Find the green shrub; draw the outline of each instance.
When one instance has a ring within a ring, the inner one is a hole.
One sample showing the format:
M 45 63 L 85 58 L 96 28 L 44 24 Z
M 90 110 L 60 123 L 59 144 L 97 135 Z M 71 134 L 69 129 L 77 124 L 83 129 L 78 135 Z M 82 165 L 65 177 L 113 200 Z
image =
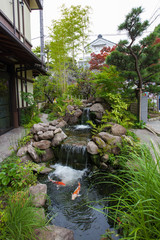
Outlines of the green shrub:
M 134 126 L 135 128 L 144 129 L 146 124 L 146 123 L 141 120 L 140 122 L 136 122 Z
M 0 239 L 4 239 L 2 240 L 6 239 L 6 232 L 4 231 L 6 222 L 7 220 L 6 212 L 4 206 L 3 201 L 2 203 L 2 199 L 0 202 Z
M 22 125 L 26 125 L 30 123 L 30 126 L 29 124 L 28 128 L 31 126 L 31 121 L 32 123 L 32 127 L 34 123 L 36 123 L 40 122 L 40 118 L 39 120 L 38 115 L 39 113 L 36 101 L 35 102 L 34 97 L 32 93 L 21 92 L 21 96 L 24 101 L 24 103 L 25 101 L 27 105 L 28 103 L 28 106 L 22 109 L 20 109 L 20 124 Z
M 117 123 L 125 127 L 126 128 L 130 128 L 134 126 L 134 122 L 137 120 L 136 116 L 132 114 L 132 113 L 127 110 L 128 109 L 128 105 L 124 102 L 120 94 L 116 94 L 108 93 L 106 95 L 106 101 L 110 104 L 111 108 L 111 110 L 110 111 L 106 110 L 106 114 L 102 116 L 102 123 L 111 122 L 109 121 Z
M 33 174 L 33 171 L 34 163 L 29 162 L 24 164 L 22 164 L 19 158 L 15 156 L 12 155 L 1 163 L 0 166 L 0 192 L 2 192 L 6 190 L 6 186 L 14 190 L 17 189 L 22 189 L 28 186 L 28 185 L 32 185 L 36 183 L 37 179 L 36 175 Z
M 160 193 L 159 191 L 160 187 L 160 149 L 155 148 L 153 144 L 150 152 L 149 146 L 137 144 L 134 148 L 126 150 L 122 157 L 126 164 L 126 169 L 121 171 L 118 176 L 111 174 L 113 175 L 107 176 L 105 173 L 103 179 L 108 178 L 109 181 L 103 180 L 103 185 L 109 183 L 110 178 L 112 178 L 112 183 L 117 186 L 118 192 L 114 194 L 109 198 L 107 198 L 107 203 L 101 212 L 105 213 L 107 212 L 109 214 L 106 214 L 110 219 L 114 220 L 116 227 L 121 230 L 122 235 L 121 239 L 138 240 L 143 240 L 160 239 L 160 207 L 159 203 Z M 154 158 L 152 157 L 154 152 Z
M 60 117 L 61 117 L 65 116 L 66 110 L 66 109 L 69 104 L 78 106 L 78 107 L 82 106 L 82 101 L 80 99 L 73 97 L 75 98 L 72 98 L 68 99 L 67 96 L 63 95 L 65 96 L 60 97 L 62 98 L 57 98 L 55 103 L 52 104 L 52 109 L 48 115 L 48 120 L 51 121 Z
M 19 240 L 24 240 L 37 239 L 34 231 L 35 229 L 45 227 L 46 223 L 46 220 L 38 213 L 38 209 L 32 205 L 32 199 L 29 195 L 28 192 L 26 192 L 20 191 L 22 192 L 17 192 L 12 196 L 9 199 L 8 204 L 5 211 L 6 211 L 6 216 L 7 220 L 6 220 L 4 229 L 2 230 L 6 232 L 6 239 Z

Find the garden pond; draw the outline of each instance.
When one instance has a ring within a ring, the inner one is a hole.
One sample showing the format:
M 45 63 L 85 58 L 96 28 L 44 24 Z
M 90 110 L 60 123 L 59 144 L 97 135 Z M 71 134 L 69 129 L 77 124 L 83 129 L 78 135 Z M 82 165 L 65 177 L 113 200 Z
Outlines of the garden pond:
M 83 124 L 64 129 L 68 137 L 61 146 L 56 157 L 58 158 L 56 164 L 51 166 L 54 170 L 47 176 L 39 176 L 39 182 L 47 184 L 49 203 L 47 209 L 48 217 L 52 218 L 51 223 L 74 231 L 74 240 L 97 240 L 101 239 L 101 235 L 103 235 L 107 229 L 115 232 L 112 236 L 114 240 L 120 239 L 116 236 L 116 232 L 113 227 L 113 223 L 107 218 L 108 210 L 104 209 L 104 207 L 110 204 L 106 199 L 115 191 L 114 186 L 110 184 L 103 186 L 103 184 L 97 184 L 93 168 L 86 149 L 86 144 L 90 137 L 90 126 Z M 79 196 L 72 200 L 72 195 L 78 185 L 79 181 L 81 185 Z M 50 181 L 49 178 L 58 181 L 63 181 L 66 185 L 58 185 Z

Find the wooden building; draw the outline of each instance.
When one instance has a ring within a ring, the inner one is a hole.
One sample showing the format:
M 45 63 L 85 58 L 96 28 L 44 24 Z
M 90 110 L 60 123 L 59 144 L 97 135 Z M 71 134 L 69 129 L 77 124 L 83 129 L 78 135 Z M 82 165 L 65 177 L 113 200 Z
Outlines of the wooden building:
M 33 77 L 34 77 L 40 74 L 45 74 L 45 67 L 42 62 L 31 50 L 31 36 L 30 15 L 32 10 L 42 10 L 41 0 L 0 0 L 0 135 L 14 127 L 18 127 L 20 122 L 20 109 L 27 107 L 27 103 L 23 100 L 21 96 L 21 92 L 33 92 Z

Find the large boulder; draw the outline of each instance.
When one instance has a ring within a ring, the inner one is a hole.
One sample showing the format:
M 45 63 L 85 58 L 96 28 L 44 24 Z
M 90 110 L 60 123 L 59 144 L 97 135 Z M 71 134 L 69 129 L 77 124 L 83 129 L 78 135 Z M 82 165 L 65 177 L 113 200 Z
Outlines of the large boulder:
M 21 163 L 27 164 L 25 163 L 33 162 L 33 160 L 29 154 L 27 152 L 27 154 L 21 157 L 20 156 Z
M 33 146 L 29 145 L 28 148 L 28 152 L 32 159 L 37 163 L 41 162 L 41 160 L 37 153 L 36 152 Z
M 20 157 L 24 156 L 27 152 L 28 150 L 27 146 L 24 146 L 20 148 L 17 153 L 17 156 Z
M 47 131 L 43 133 L 38 136 L 40 140 L 41 138 L 41 140 L 44 139 L 42 140 L 47 140 L 52 139 L 54 135 L 53 131 Z
M 31 130 L 32 133 L 36 133 L 40 131 L 46 131 L 48 127 L 38 124 L 34 124 Z
M 58 125 L 59 121 L 58 123 L 58 120 L 54 120 L 50 122 L 50 125 L 54 126 Z
M 104 108 L 103 108 L 102 104 L 98 103 L 94 103 L 96 104 L 92 105 L 92 107 L 90 107 L 90 111 L 94 113 L 98 119 L 102 119 L 102 117 L 105 112 Z
M 52 159 L 54 159 L 54 153 L 52 149 L 53 148 L 49 148 L 43 151 L 45 151 L 44 155 L 43 153 L 41 159 L 42 162 L 46 162 Z
M 35 233 L 37 237 L 37 240 L 74 240 L 74 236 L 73 231 L 62 227 L 60 227 L 53 225 L 49 225 L 42 229 L 37 229 L 36 228 Z
M 82 111 L 79 109 L 75 110 L 75 111 L 74 115 L 78 118 L 82 115 Z
M 58 128 L 62 128 L 66 126 L 67 125 L 66 121 L 62 120 L 55 126 Z
M 79 118 L 82 114 L 82 112 L 78 107 L 74 106 L 68 105 L 66 109 L 66 113 L 63 119 L 64 119 L 65 122 L 67 122 L 67 124 L 72 125 L 74 125 L 78 123 L 79 122 Z
M 67 136 L 62 130 L 62 132 L 55 134 L 55 135 L 52 141 L 51 145 L 54 147 L 60 145 L 60 144 L 63 140 L 67 138 Z
M 98 151 L 98 147 L 93 141 L 89 141 L 87 145 L 87 149 L 88 153 L 92 154 L 92 155 L 100 153 Z
M 47 140 L 42 140 L 38 142 L 34 142 L 33 145 L 33 146 L 42 150 L 48 149 L 51 145 L 51 141 Z
M 46 128 L 49 127 L 49 123 L 39 123 L 39 125 L 46 127 Z
M 111 145 L 117 145 L 117 143 L 121 143 L 122 141 L 121 137 L 119 136 L 113 136 L 113 135 L 106 132 L 101 132 L 97 134 L 99 135 L 98 136 L 102 139 L 107 143 Z
M 71 113 L 74 111 L 74 106 L 70 105 L 68 105 L 66 109 L 66 112 Z
M 39 183 L 39 184 L 30 187 L 29 190 L 30 195 L 33 197 L 33 202 L 34 206 L 39 207 L 43 207 L 45 205 L 47 193 L 47 186 L 48 185 L 44 184 Z
M 118 124 L 116 124 L 112 126 L 111 129 L 111 133 L 116 136 L 119 136 L 126 135 L 126 131 L 127 131 L 124 127 Z
M 106 143 L 99 137 L 95 136 L 92 137 L 93 140 L 100 149 L 102 149 L 106 147 Z
M 78 117 L 74 116 L 76 115 L 71 115 L 68 121 L 69 126 L 70 125 L 74 125 L 77 124 L 79 120 Z
M 55 132 L 54 130 L 54 135 L 58 133 L 61 133 L 62 131 L 62 129 L 60 128 L 56 128 Z
M 49 125 L 48 131 L 55 131 L 56 130 L 56 126 Z

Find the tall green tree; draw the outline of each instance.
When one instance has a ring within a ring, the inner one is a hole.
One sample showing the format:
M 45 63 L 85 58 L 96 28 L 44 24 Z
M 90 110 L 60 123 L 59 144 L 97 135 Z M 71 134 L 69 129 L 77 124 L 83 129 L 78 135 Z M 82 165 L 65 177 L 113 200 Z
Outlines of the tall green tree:
M 159 25 L 155 27 L 154 31 L 156 35 L 157 38 L 160 38 L 160 23 Z
M 84 8 L 83 8 L 79 5 L 75 6 L 71 6 L 70 8 L 65 7 L 65 5 L 62 5 L 62 9 L 61 10 L 62 14 L 62 18 L 65 20 L 64 23 L 64 27 L 66 31 L 67 37 L 67 43 L 69 52 L 72 58 L 73 63 L 74 63 L 76 55 L 77 55 L 79 51 L 83 51 L 83 45 L 87 43 L 89 31 L 89 22 L 90 24 L 89 16 L 89 12 L 90 8 L 87 6 Z
M 49 51 L 50 51 L 49 47 L 49 43 L 46 42 L 44 48 L 45 62 L 46 65 L 49 70 L 49 60 L 50 62 L 49 55 Z M 38 46 L 32 49 L 32 50 L 35 55 L 40 58 L 41 58 L 41 50 L 40 46 Z
M 71 59 L 73 66 L 76 62 L 75 59 L 79 51 L 83 49 L 83 45 L 85 44 L 88 37 L 89 21 L 89 7 L 82 8 L 81 6 L 71 6 L 70 8 L 66 8 L 65 5 L 62 5 L 61 10 L 61 19 L 52 21 L 52 25 L 50 29 L 50 36 L 51 40 L 50 45 L 50 58 L 51 56 L 53 70 L 57 78 L 61 83 L 64 92 L 66 89 L 68 76 L 69 74 L 69 70 Z
M 137 96 L 139 104 L 138 103 L 139 109 L 138 108 L 139 115 L 139 121 L 141 118 L 141 106 L 140 101 L 142 89 L 147 90 L 154 89 L 154 91 L 159 91 L 160 77 L 159 73 L 160 71 L 160 66 L 159 62 L 160 56 L 160 44 L 155 44 L 156 35 L 154 32 L 149 35 L 141 40 L 137 43 L 137 38 L 141 36 L 148 27 L 149 23 L 147 20 L 143 22 L 141 21 L 140 16 L 143 11 L 144 10 L 140 7 L 136 8 L 133 8 L 129 14 L 127 15 L 125 21 L 117 28 L 120 30 L 127 30 L 129 40 L 124 40 L 119 42 L 117 47 L 115 51 L 114 51 L 106 58 L 107 64 L 111 64 L 116 66 L 117 68 L 128 81 L 132 82 L 132 86 L 137 86 L 137 90 L 138 92 Z

